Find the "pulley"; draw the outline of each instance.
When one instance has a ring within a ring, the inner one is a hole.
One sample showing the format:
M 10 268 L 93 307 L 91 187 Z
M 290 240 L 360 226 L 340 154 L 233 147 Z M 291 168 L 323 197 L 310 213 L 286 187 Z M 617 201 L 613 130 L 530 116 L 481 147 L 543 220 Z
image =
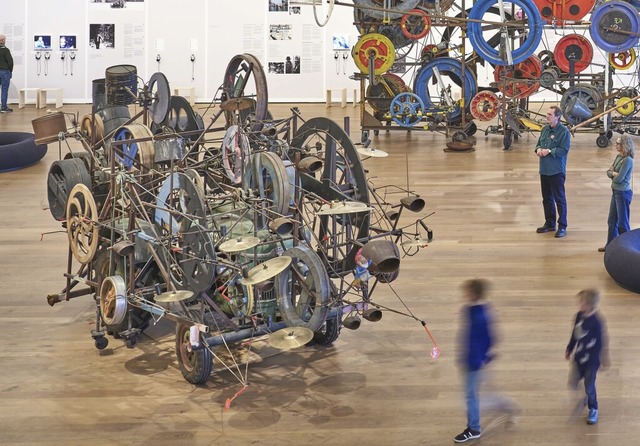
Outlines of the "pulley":
M 537 92 L 540 86 L 539 80 L 542 73 L 542 63 L 537 55 L 531 55 L 530 57 L 514 66 L 498 66 L 494 72 L 494 78 L 498 85 L 499 90 L 508 98 L 515 98 L 519 99 L 526 98 Z
M 544 88 L 553 88 L 557 82 L 559 78 L 560 74 L 560 69 L 554 66 L 546 69 L 541 73 L 540 78 L 540 85 Z
M 572 61 L 574 68 L 574 73 L 579 73 L 585 70 L 591 64 L 593 57 L 593 48 L 591 42 L 583 36 L 576 34 L 569 34 L 561 38 L 558 42 L 554 50 L 554 59 L 557 66 L 564 72 L 569 73 Z
M 394 97 L 401 93 L 410 91 L 409 87 L 407 86 L 402 78 L 392 73 L 384 73 L 378 78 L 376 83 L 370 83 L 367 88 L 366 93 L 366 99 L 368 104 L 372 107 L 374 111 L 380 114 L 384 114 L 388 112 L 392 101 Z
M 618 0 L 614 0 L 603 3 L 594 9 L 591 15 L 590 35 L 596 46 L 607 52 L 614 53 L 626 51 L 638 45 L 640 26 L 640 16 L 635 8 L 628 3 Z
M 612 68 L 619 70 L 625 70 L 630 68 L 634 63 L 636 59 L 636 51 L 632 48 L 629 50 L 617 53 L 609 53 L 609 63 Z
M 455 120 L 461 117 L 462 111 L 460 104 L 452 101 L 447 91 L 449 87 L 444 86 L 443 74 L 447 76 L 452 80 L 460 80 L 463 78 L 462 73 L 462 61 L 447 57 L 441 57 L 433 60 L 424 65 L 419 71 L 416 76 L 413 91 L 423 100 L 425 113 L 441 113 L 448 110 L 450 120 Z M 477 84 L 476 77 L 467 65 L 464 72 L 464 96 L 462 104 L 466 106 L 470 103 L 471 99 L 477 93 Z M 439 91 L 436 95 L 431 95 L 429 91 L 429 86 L 435 83 L 438 87 Z M 437 104 L 432 101 L 431 96 L 440 97 L 442 100 Z
M 522 9 L 522 17 L 526 25 L 519 38 L 520 47 L 510 52 L 513 64 L 519 63 L 525 60 L 534 53 L 540 43 L 545 22 L 540 15 L 540 13 L 531 0 L 512 0 L 511 4 Z M 482 27 L 483 25 L 482 21 L 485 14 L 492 6 L 499 2 L 499 0 L 491 0 L 487 1 L 478 2 L 472 7 L 468 18 L 472 20 L 468 25 L 468 35 L 471 45 L 481 58 L 495 65 L 507 65 L 508 57 L 504 58 L 500 50 L 493 47 L 489 42 L 484 40 Z M 509 25 L 508 20 L 505 25 Z M 510 25 L 507 30 L 511 29 Z
M 500 100 L 496 94 L 490 91 L 484 90 L 475 95 L 471 101 L 470 108 L 470 112 L 474 119 L 481 121 L 490 121 L 496 117 L 500 108 Z
M 585 17 L 591 10 L 595 4 L 595 0 L 533 0 L 541 14 L 542 18 L 546 20 L 547 24 L 554 24 L 562 25 L 564 21 L 578 21 Z
M 370 69 L 368 64 L 371 58 L 373 61 L 374 75 L 379 75 L 389 70 L 395 61 L 395 49 L 390 39 L 381 34 L 375 33 L 370 33 L 361 37 L 353 48 L 352 53 L 355 63 L 362 73 L 369 74 Z

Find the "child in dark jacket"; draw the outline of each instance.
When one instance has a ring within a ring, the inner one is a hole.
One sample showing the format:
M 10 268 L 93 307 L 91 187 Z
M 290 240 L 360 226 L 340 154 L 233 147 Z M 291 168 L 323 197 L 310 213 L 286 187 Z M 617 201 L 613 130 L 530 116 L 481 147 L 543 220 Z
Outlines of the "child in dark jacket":
M 606 368 L 609 366 L 608 341 L 606 326 L 597 310 L 601 298 L 600 293 L 597 289 L 586 289 L 578 293 L 580 311 L 576 314 L 572 334 L 565 352 L 565 359 L 569 360 L 573 352 L 574 359 L 569 382 L 572 387 L 576 389 L 580 380 L 584 379 L 584 385 L 586 396 L 585 400 L 589 410 L 587 418 L 587 424 L 596 424 L 598 420 L 598 404 L 595 384 L 597 372 L 601 364 Z M 579 407 L 583 411 L 583 405 Z

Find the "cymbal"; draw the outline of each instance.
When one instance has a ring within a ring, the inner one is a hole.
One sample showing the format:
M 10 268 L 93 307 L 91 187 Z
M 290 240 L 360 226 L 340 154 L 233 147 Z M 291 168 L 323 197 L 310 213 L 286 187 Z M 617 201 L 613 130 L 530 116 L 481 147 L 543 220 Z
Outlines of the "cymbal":
M 166 303 L 171 302 L 178 302 L 189 299 L 189 298 L 193 297 L 194 293 L 188 290 L 178 290 L 176 291 L 168 291 L 160 294 L 155 297 L 156 302 Z
M 360 155 L 368 157 L 387 157 L 388 153 L 382 150 L 380 150 L 370 147 L 358 147 L 357 150 Z
M 347 201 L 339 202 L 334 201 L 327 204 L 322 205 L 320 209 L 315 215 L 330 215 L 345 214 L 362 212 L 371 210 L 371 208 L 364 203 L 358 202 L 349 202 Z
M 220 106 L 223 111 L 237 111 L 247 109 L 253 106 L 254 104 L 253 100 L 249 98 L 243 97 L 236 98 L 232 98 L 225 101 Z
M 402 242 L 401 241 L 401 246 L 408 248 L 420 248 L 425 247 L 429 244 L 428 240 L 419 238 L 415 238 L 415 239 Z
M 256 237 L 250 236 L 240 236 L 240 237 L 227 240 L 220 245 L 219 248 L 222 251 L 230 253 L 238 252 L 250 249 L 256 246 L 260 243 L 260 239 Z
M 268 340 L 269 345 L 276 348 L 285 349 L 293 348 L 305 345 L 312 340 L 314 335 L 313 331 L 305 327 L 298 327 L 294 326 L 284 328 L 273 333 Z
M 291 263 L 291 257 L 283 255 L 266 261 L 256 266 L 249 271 L 247 277 L 240 278 L 240 282 L 244 285 L 254 285 L 265 281 L 275 276 L 286 269 Z

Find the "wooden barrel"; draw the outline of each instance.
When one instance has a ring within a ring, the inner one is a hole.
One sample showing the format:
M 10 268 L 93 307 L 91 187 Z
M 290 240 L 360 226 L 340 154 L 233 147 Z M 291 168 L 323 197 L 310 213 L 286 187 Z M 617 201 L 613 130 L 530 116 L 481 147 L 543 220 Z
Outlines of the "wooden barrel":
M 50 143 L 51 142 L 58 141 L 60 133 L 66 133 L 67 129 L 63 112 L 56 112 L 32 120 L 32 124 L 35 136 L 35 142 L 37 145 Z
M 107 104 L 112 106 L 121 105 L 127 105 L 135 102 L 137 98 L 137 70 L 135 66 L 131 65 L 116 65 L 106 69 L 105 74 L 105 80 Z

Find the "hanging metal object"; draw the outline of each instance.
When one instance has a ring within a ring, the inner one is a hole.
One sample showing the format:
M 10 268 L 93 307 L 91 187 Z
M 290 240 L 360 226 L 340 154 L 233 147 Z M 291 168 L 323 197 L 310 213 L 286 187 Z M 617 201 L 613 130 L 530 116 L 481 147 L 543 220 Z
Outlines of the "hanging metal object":
M 558 42 L 554 50 L 554 59 L 557 66 L 564 72 L 569 73 L 572 61 L 574 68 L 574 73 L 579 73 L 585 70 L 591 64 L 593 57 L 593 48 L 591 42 L 583 36 L 576 34 L 569 34 L 561 38 Z
M 640 27 L 640 16 L 636 8 L 625 2 L 617 0 L 606 2 L 595 8 L 591 15 L 590 35 L 596 46 L 607 52 L 614 53 L 626 51 L 638 45 L 640 39 L 639 35 Z

